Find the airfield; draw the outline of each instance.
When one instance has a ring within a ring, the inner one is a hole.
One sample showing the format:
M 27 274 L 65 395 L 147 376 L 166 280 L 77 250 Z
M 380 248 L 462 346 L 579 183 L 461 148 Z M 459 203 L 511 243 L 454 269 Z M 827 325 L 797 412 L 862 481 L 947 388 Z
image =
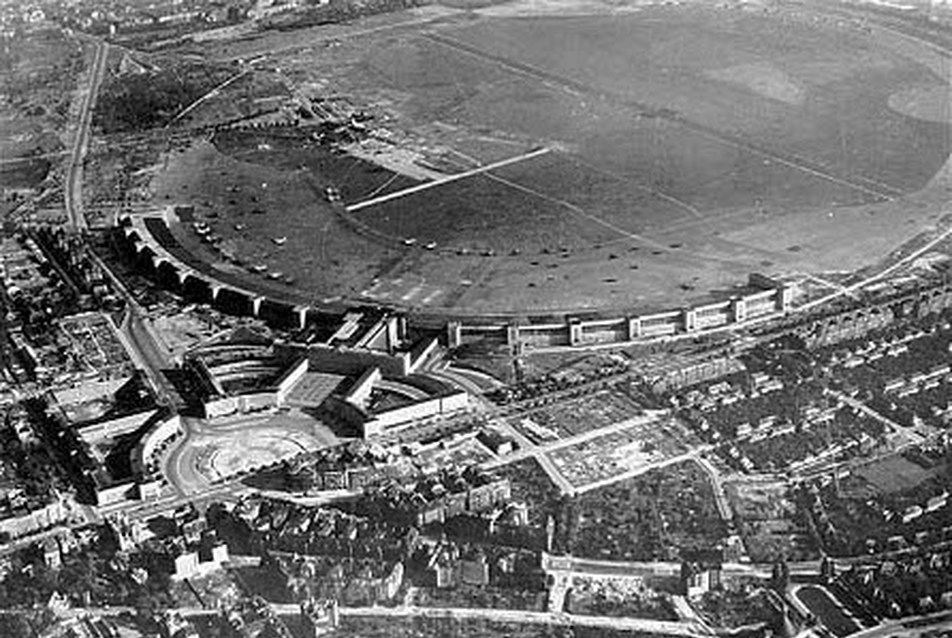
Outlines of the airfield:
M 833 276 L 872 264 L 939 222 L 950 194 L 949 60 L 931 45 L 878 26 L 874 20 L 764 5 L 518 2 L 467 8 L 436 6 L 366 19 L 356 24 L 266 33 L 240 40 L 204 42 L 194 47 L 209 61 L 263 58 L 257 72 L 279 79 L 289 95 L 337 99 L 372 116 L 373 139 L 342 154 L 282 127 L 220 131 L 169 153 L 151 183 L 155 202 L 194 205 L 194 215 L 171 229 L 181 246 L 217 268 L 317 305 L 339 301 L 400 307 L 412 312 L 461 316 L 537 315 L 669 308 L 733 292 L 752 273 Z M 191 231 L 193 220 L 205 221 L 222 239 L 225 254 L 240 255 L 244 267 L 224 258 Z M 216 100 L 209 100 L 193 117 L 213 119 Z M 338 188 L 342 202 L 325 201 L 326 187 Z M 272 277 L 248 272 L 247 264 L 262 265 Z

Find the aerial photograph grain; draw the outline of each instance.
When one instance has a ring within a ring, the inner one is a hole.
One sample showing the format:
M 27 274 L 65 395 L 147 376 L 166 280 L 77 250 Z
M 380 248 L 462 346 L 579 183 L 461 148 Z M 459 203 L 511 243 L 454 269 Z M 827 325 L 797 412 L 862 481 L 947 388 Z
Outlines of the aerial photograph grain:
M 952 0 L 0 0 L 0 638 L 952 638 Z

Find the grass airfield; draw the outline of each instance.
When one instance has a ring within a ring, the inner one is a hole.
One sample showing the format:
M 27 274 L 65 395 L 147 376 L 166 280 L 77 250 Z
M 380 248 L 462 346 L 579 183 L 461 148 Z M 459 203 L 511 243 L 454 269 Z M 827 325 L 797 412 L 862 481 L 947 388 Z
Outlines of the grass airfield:
M 847 21 L 821 21 L 802 11 L 719 9 L 701 4 L 664 7 L 586 3 L 513 2 L 473 8 L 436 7 L 368 19 L 357 24 L 272 34 L 233 43 L 204 45 L 210 58 L 273 52 L 269 59 L 294 86 L 317 95 L 340 95 L 374 113 L 378 125 L 399 136 L 400 145 L 462 171 L 546 147 L 549 153 L 343 215 L 320 196 L 325 186 L 337 186 L 346 205 L 420 183 L 414 176 L 331 153 L 306 140 L 268 131 L 227 132 L 171 156 L 152 184 L 158 202 L 190 202 L 238 254 L 293 279 L 292 288 L 313 301 L 344 298 L 454 315 L 553 314 L 562 312 L 665 308 L 729 292 L 751 272 L 840 272 L 866 266 L 939 221 L 948 195 L 946 162 L 951 146 L 948 112 L 948 61 L 889 32 L 866 31 Z M 189 249 L 233 270 L 184 227 L 175 231 Z

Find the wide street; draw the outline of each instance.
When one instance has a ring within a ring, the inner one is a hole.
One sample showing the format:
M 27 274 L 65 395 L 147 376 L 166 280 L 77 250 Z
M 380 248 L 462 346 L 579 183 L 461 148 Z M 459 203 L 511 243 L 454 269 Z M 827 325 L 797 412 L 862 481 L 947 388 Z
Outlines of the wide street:
M 504 623 L 533 624 L 607 628 L 676 636 L 704 638 L 711 635 L 708 631 L 692 622 L 663 621 L 650 619 L 601 616 L 587 616 L 572 614 L 484 608 L 434 607 L 400 606 L 394 607 L 371 606 L 367 607 L 339 607 L 339 615 L 345 618 L 429 618 L 471 620 L 487 620 Z M 135 609 L 128 607 L 106 607 L 102 608 L 82 608 L 67 610 L 66 615 L 78 616 L 87 613 L 91 615 L 113 616 L 135 613 Z M 218 609 L 190 608 L 179 608 L 174 610 L 185 618 L 217 615 L 221 613 Z M 271 609 L 277 616 L 298 616 L 301 608 L 295 604 L 270 604 Z
M 73 146 L 68 163 L 66 186 L 64 193 L 66 210 L 70 225 L 77 230 L 86 230 L 87 222 L 83 214 L 82 190 L 83 166 L 89 139 L 89 130 L 97 95 L 105 74 L 109 45 L 104 41 L 97 39 L 90 39 L 94 50 L 92 67 L 89 72 L 89 82 L 83 93 L 78 118 L 78 122 L 74 133 Z

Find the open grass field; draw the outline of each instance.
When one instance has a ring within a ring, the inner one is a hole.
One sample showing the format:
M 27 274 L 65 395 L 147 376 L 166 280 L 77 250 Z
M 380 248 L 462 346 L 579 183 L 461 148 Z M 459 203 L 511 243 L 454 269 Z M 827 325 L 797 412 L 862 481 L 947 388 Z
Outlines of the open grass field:
M 946 196 L 942 178 L 952 143 L 948 113 L 949 61 L 904 36 L 797 13 L 694 5 L 636 7 L 588 2 L 554 4 L 522 1 L 464 8 L 449 6 L 403 13 L 350 26 L 275 34 L 235 43 L 207 45 L 210 60 L 267 53 L 289 83 L 324 96 L 341 96 L 374 112 L 380 124 L 407 137 L 415 147 L 457 159 L 461 170 L 519 156 L 542 147 L 549 152 L 354 211 L 349 224 L 342 223 L 319 197 L 323 185 L 337 185 L 347 205 L 420 184 L 414 179 L 269 132 L 219 134 L 212 141 L 218 156 L 239 162 L 246 176 L 280 173 L 289 184 L 267 216 L 251 223 L 227 197 L 218 210 L 222 228 L 243 224 L 239 247 L 283 273 L 293 273 L 298 287 L 319 298 L 340 296 L 448 314 L 554 313 L 583 310 L 668 308 L 736 285 L 751 272 L 851 271 L 882 257 L 939 219 Z M 185 180 L 198 185 L 205 166 L 175 167 L 186 158 L 175 158 L 156 192 L 179 202 Z M 286 235 L 289 243 L 276 251 L 269 239 Z
M 26 188 L 39 186 L 64 148 L 63 135 L 75 78 L 82 67 L 82 51 L 76 43 L 51 30 L 28 38 L 5 39 L 0 54 L 0 188 Z
M 795 595 L 804 606 L 812 613 L 819 618 L 826 628 L 830 630 L 835 636 L 842 637 L 855 632 L 861 628 L 855 620 L 845 614 L 843 608 L 837 604 L 825 588 L 812 586 L 798 588 Z

